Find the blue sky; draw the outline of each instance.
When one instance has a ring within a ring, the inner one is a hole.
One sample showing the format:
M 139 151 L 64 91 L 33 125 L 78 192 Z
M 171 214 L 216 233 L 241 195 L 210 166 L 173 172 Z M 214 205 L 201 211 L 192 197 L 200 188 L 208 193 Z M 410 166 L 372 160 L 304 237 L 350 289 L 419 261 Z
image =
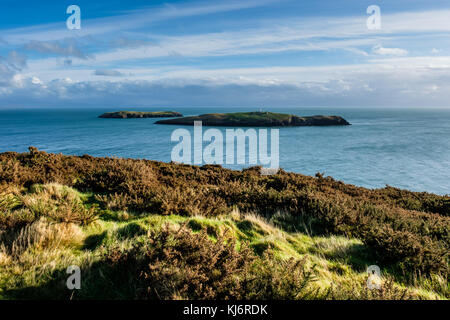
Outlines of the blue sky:
M 308 1 L 281 0 L 173 1 L 32 1 L 1 0 L 0 21 L 0 108 L 28 107 L 151 106 L 239 106 L 248 107 L 271 106 L 377 106 L 450 107 L 450 1 L 420 1 L 416 0 L 378 1 L 353 0 L 337 1 L 312 0 Z M 69 30 L 66 26 L 66 8 L 73 3 L 81 8 L 81 30 Z M 381 30 L 369 30 L 366 25 L 368 5 L 378 5 L 381 10 Z

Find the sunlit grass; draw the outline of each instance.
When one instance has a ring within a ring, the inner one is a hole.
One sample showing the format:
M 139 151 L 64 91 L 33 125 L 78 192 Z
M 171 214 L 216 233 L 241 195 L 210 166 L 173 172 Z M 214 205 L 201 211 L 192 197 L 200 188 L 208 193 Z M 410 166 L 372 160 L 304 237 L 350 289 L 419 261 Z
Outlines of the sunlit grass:
M 21 221 L 26 224 L 12 231 L 5 230 L 0 233 L 0 299 L 27 298 L 70 298 L 70 291 L 65 288 L 66 268 L 71 265 L 79 265 L 82 270 L 90 270 L 93 265 L 100 265 L 100 272 L 104 254 L 111 248 L 129 249 L 144 242 L 150 232 L 156 232 L 167 225 L 175 234 L 183 225 L 196 234 L 205 230 L 210 240 L 215 241 L 224 235 L 236 240 L 237 251 L 247 244 L 258 257 L 268 252 L 273 253 L 273 259 L 281 262 L 289 259 L 302 260 L 306 269 L 313 270 L 314 278 L 308 286 L 313 290 L 324 293 L 333 288 L 334 295 L 324 296 L 328 298 L 372 298 L 356 292 L 365 292 L 366 267 L 377 263 L 368 247 L 357 239 L 334 235 L 315 235 L 304 223 L 304 228 L 290 228 L 279 214 L 267 219 L 257 214 L 244 214 L 235 209 L 230 213 L 214 217 L 147 214 L 98 209 L 92 206 L 92 194 L 79 192 L 69 187 L 53 184 L 34 185 L 28 190 L 13 188 L 3 192 L 0 199 L 4 210 L 10 212 L 32 212 L 32 219 Z M 413 283 L 404 281 L 390 269 L 384 269 L 381 265 L 384 282 L 393 281 L 393 287 L 408 290 L 414 299 L 444 299 L 449 296 L 448 282 L 443 276 L 434 275 L 429 279 L 418 275 Z M 76 209 L 82 212 L 94 212 L 98 219 L 90 219 L 87 224 L 83 219 L 64 219 L 64 212 L 71 217 Z M 127 292 L 116 291 L 111 286 L 109 294 L 121 298 L 131 298 Z M 102 286 L 108 281 L 99 272 L 98 283 L 91 283 L 90 287 Z M 99 287 L 90 294 L 101 298 L 102 291 Z M 4 215 L 2 219 L 17 219 Z

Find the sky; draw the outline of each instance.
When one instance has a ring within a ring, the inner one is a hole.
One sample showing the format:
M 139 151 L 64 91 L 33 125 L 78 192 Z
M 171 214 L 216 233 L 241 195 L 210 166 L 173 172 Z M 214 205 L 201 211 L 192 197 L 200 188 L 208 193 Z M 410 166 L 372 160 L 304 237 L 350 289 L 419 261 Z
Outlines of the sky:
M 161 107 L 178 106 L 289 107 L 293 106 L 360 107 L 450 107 L 450 1 L 388 0 L 282 0 L 166 1 L 70 0 L 47 1 L 0 0 L 0 108 L 47 107 Z M 71 4 L 80 7 L 81 29 L 69 29 L 65 21 L 72 15 L 66 11 Z M 371 4 L 380 7 L 380 25 L 378 29 L 368 28 L 367 21 L 373 14 L 366 11 Z

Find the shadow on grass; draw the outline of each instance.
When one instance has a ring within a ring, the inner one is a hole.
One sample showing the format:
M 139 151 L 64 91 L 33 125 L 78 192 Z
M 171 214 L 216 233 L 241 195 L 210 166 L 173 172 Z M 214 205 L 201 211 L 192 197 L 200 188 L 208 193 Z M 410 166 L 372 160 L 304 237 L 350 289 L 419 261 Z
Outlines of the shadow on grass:
M 343 248 L 339 248 L 330 252 L 324 254 L 325 258 L 338 261 L 343 262 L 350 266 L 354 270 L 360 272 L 364 272 L 368 266 L 376 263 L 377 261 L 375 254 L 368 249 L 365 245 L 361 244 L 352 244 Z
M 107 232 L 105 230 L 103 233 L 91 235 L 86 238 L 83 245 L 83 249 L 86 250 L 93 250 L 99 247 L 106 237 L 107 236 Z
M 137 223 L 132 222 L 128 224 L 121 228 L 117 231 L 119 238 L 123 239 L 127 239 L 132 238 L 136 236 L 143 235 L 147 233 L 147 231 L 144 227 Z
M 104 259 L 85 266 L 81 268 L 81 288 L 72 290 L 67 288 L 67 281 L 71 274 L 67 274 L 65 269 L 58 269 L 47 276 L 48 281 L 38 286 L 32 286 L 20 288 L 16 288 L 3 291 L 3 295 L 6 299 L 19 300 L 67 300 L 71 299 L 78 300 L 105 299 L 112 300 L 119 299 L 124 300 L 136 299 L 138 293 L 143 291 L 139 289 L 139 270 L 143 267 L 139 260 L 132 256 L 129 260 L 113 263 Z

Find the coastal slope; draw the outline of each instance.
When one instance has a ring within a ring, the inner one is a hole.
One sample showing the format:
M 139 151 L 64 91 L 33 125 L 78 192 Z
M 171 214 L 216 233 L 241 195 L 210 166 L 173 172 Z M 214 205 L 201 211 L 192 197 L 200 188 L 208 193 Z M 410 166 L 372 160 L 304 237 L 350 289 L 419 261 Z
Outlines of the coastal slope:
M 386 187 L 372 190 L 347 184 L 319 174 L 312 177 L 280 170 L 274 175 L 263 175 L 259 166 L 237 171 L 214 165 L 199 166 L 143 160 L 50 154 L 31 147 L 27 153 L 0 152 L 0 299 L 178 299 L 207 300 L 376 299 L 449 299 L 450 295 L 448 284 L 449 264 L 450 197 Z M 83 273 L 79 290 L 67 290 L 67 268 L 73 265 L 79 266 Z M 382 276 L 378 283 L 380 290 L 369 289 L 367 267 L 374 264 L 380 267 Z
M 158 124 L 187 125 L 194 125 L 194 121 L 202 121 L 202 126 L 231 126 L 254 127 L 278 127 L 301 126 L 322 126 L 345 125 L 351 125 L 345 119 L 339 116 L 332 116 L 318 115 L 301 117 L 296 115 L 268 112 L 247 112 L 243 113 L 220 113 L 204 114 L 197 116 L 184 117 L 175 119 L 160 120 L 155 123 Z

